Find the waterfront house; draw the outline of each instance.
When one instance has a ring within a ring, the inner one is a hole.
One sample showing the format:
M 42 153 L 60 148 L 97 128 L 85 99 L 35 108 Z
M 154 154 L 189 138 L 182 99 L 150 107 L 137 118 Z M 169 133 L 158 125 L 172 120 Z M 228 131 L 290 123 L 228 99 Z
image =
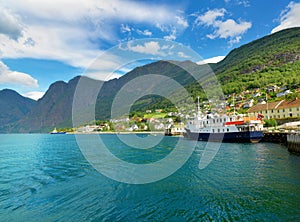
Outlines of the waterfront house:
M 261 114 L 267 118 L 282 119 L 289 118 L 300 117 L 300 99 L 296 98 L 295 100 L 291 101 L 287 101 L 283 100 L 275 102 L 272 102 L 264 104 L 258 104 L 252 107 L 248 110 L 249 115 L 252 116 L 258 116 L 256 115 Z

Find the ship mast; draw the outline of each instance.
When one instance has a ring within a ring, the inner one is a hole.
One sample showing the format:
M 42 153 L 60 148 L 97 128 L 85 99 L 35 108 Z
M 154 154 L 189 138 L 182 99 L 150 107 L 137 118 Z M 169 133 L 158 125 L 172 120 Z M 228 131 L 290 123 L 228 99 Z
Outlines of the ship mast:
M 197 117 L 200 117 L 201 115 L 200 104 L 199 99 L 199 95 L 197 98 L 198 102 L 197 103 Z

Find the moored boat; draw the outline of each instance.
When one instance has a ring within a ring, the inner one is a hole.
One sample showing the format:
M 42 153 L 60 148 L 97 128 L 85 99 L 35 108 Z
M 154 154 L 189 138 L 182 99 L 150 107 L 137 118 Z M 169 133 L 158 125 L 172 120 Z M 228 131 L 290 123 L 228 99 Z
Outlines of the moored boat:
M 57 131 L 57 130 L 55 127 L 54 130 L 49 133 L 52 134 L 66 134 L 66 132 L 64 131 Z
M 242 115 L 225 115 L 211 114 L 201 115 L 198 104 L 198 114 L 193 120 L 189 121 L 185 129 L 184 137 L 189 139 L 201 141 L 209 141 L 239 143 L 254 143 L 258 142 L 262 139 L 263 135 L 263 123 L 262 116 L 254 117 L 245 117 Z

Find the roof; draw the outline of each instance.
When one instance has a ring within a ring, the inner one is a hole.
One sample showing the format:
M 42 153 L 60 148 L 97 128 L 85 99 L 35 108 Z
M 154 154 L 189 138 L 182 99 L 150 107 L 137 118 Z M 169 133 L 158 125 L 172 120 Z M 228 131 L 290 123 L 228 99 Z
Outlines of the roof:
M 288 101 L 282 100 L 277 102 L 273 102 L 266 104 L 258 104 L 250 108 L 248 111 L 250 113 L 263 111 L 269 109 L 267 110 L 278 109 L 284 109 L 296 107 L 300 107 L 300 99 L 296 98 L 296 99 L 292 101 Z
M 296 98 L 295 100 L 291 101 L 285 101 L 281 104 L 279 108 L 281 109 L 285 108 L 300 107 L 300 99 Z
M 274 109 L 278 108 L 278 107 L 284 100 L 280 101 L 274 102 L 263 104 L 258 104 L 252 107 L 248 110 L 249 113 L 258 112 L 263 110 L 267 110 Z

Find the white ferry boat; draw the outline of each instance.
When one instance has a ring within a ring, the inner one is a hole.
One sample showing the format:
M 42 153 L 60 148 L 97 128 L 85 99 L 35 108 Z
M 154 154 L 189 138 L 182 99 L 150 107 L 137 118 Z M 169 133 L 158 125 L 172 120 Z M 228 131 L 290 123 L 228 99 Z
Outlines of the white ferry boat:
M 263 135 L 263 123 L 262 116 L 252 118 L 241 115 L 225 115 L 211 114 L 201 115 L 198 103 L 198 114 L 193 120 L 189 121 L 185 129 L 184 137 L 190 139 L 202 141 L 230 142 L 239 143 L 246 143 L 250 142 L 254 143 L 258 142 L 262 139 Z
M 59 133 L 55 127 L 54 130 L 49 133 L 52 134 L 66 134 L 66 132 L 62 131 L 64 132 L 60 131 Z

